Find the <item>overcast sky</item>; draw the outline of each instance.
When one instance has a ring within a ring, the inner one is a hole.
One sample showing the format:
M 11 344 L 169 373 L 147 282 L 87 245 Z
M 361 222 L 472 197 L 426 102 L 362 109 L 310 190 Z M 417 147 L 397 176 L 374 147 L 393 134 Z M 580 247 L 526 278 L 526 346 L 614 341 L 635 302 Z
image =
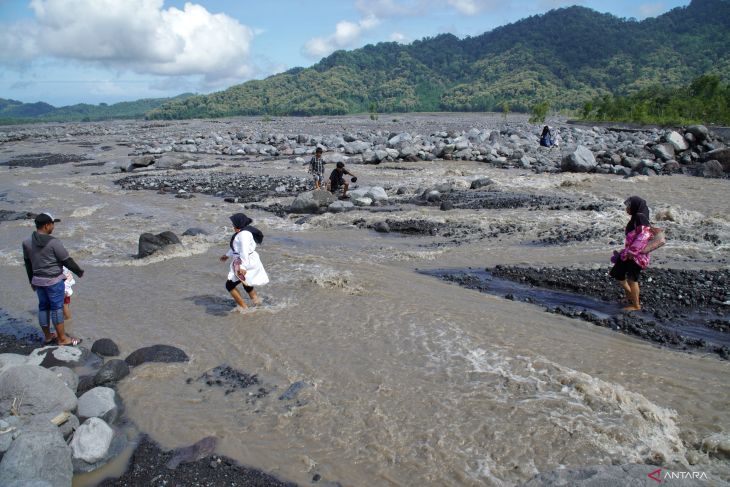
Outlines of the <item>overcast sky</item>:
M 26 102 L 44 101 L 57 106 L 79 103 L 119 102 L 142 98 L 172 96 L 185 92 L 209 93 L 251 79 L 262 78 L 296 66 L 308 66 L 337 49 L 351 49 L 383 41 L 407 42 L 447 31 L 458 36 L 477 35 L 501 25 L 556 8 L 578 4 L 621 17 L 643 19 L 689 3 L 677 0 L 649 1 L 615 0 L 611 1 L 511 0 L 241 0 L 234 1 L 216 0 L 181 1 L 157 0 L 0 0 L 0 98 L 10 98 Z

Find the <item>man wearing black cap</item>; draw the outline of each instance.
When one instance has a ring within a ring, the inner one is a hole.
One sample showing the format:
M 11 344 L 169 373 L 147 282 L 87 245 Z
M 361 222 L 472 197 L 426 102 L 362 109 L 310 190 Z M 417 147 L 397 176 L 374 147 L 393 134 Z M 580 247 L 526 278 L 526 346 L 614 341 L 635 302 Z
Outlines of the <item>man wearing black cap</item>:
M 60 221 L 48 213 L 42 213 L 35 217 L 36 230 L 29 239 L 24 240 L 22 246 L 25 266 L 31 286 L 37 294 L 39 302 L 39 323 L 43 331 L 46 344 L 51 344 L 56 338 L 58 345 L 78 345 L 82 340 L 65 334 L 63 308 L 65 289 L 63 265 L 81 278 L 84 272 L 69 255 L 61 241 L 51 236 L 56 222 Z M 56 336 L 49 330 L 52 322 L 56 330 Z

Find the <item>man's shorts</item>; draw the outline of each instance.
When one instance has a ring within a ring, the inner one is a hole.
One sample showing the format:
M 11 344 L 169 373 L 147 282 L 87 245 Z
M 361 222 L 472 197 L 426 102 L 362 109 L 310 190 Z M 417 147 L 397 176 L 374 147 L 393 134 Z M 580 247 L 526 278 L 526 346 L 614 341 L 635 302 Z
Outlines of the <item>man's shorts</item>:
M 313 181 L 315 184 L 318 183 L 321 185 L 324 185 L 325 183 L 325 179 L 324 174 L 315 174 L 317 173 L 313 174 Z

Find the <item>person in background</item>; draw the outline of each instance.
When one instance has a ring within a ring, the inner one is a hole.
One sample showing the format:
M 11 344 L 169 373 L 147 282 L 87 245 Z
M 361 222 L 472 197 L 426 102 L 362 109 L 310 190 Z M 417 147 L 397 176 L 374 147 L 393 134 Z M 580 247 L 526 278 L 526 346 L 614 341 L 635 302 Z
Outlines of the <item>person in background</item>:
M 59 219 L 55 219 L 50 213 L 41 213 L 35 217 L 36 231 L 22 243 L 23 258 L 30 285 L 37 295 L 39 304 L 39 323 L 43 332 L 46 344 L 50 344 L 56 341 L 58 345 L 68 345 L 75 346 L 81 343 L 82 339 L 69 336 L 65 333 L 64 318 L 65 276 L 63 272 L 64 265 L 80 278 L 85 273 L 69 255 L 62 242 L 51 235 Z M 51 322 L 55 328 L 55 333 L 51 333 L 50 326 Z
M 324 170 L 325 163 L 322 157 L 322 152 L 323 152 L 321 147 L 316 147 L 315 154 L 312 158 L 309 163 L 309 173 L 312 174 L 314 183 L 314 189 L 317 190 L 321 189 L 322 185 L 325 183 L 324 178 L 325 168 Z
M 256 251 L 256 246 L 263 241 L 263 233 L 256 228 L 251 226 L 252 220 L 243 213 L 237 213 L 230 217 L 234 229 L 234 233 L 230 240 L 228 253 L 220 257 L 220 262 L 225 262 L 229 257 L 233 257 L 226 283 L 226 288 L 237 304 L 236 311 L 241 312 L 248 307 L 237 288 L 238 284 L 242 284 L 254 305 L 260 305 L 261 301 L 253 286 L 265 285 L 270 281 L 261 261 L 259 255 Z
M 328 188 L 327 188 L 330 192 L 335 193 L 342 187 L 342 194 L 340 199 L 348 199 L 347 191 L 349 187 L 349 183 L 344 180 L 344 174 L 351 176 L 351 182 L 356 182 L 357 178 L 352 173 L 345 169 L 345 164 L 342 162 L 338 162 L 335 169 L 331 173 L 329 177 Z
M 542 133 L 540 137 L 540 145 L 546 147 L 551 147 L 554 145 L 555 141 L 551 132 L 550 128 L 546 125 L 543 129 Z
M 611 260 L 614 265 L 609 274 L 613 278 L 618 280 L 625 293 L 629 305 L 622 309 L 626 311 L 637 311 L 641 309 L 640 298 L 639 278 L 642 270 L 648 267 L 650 260 L 649 254 L 644 252 L 649 242 L 654 236 L 650 224 L 648 207 L 645 200 L 637 196 L 633 196 L 624 201 L 626 211 L 631 217 L 625 229 L 625 247 L 621 252 L 615 251 Z
M 65 277 L 64 286 L 65 290 L 64 299 L 63 313 L 64 317 L 64 321 L 68 321 L 72 319 L 70 310 L 71 298 L 73 291 L 72 286 L 75 285 L 75 280 L 71 271 L 64 266 L 63 271 Z

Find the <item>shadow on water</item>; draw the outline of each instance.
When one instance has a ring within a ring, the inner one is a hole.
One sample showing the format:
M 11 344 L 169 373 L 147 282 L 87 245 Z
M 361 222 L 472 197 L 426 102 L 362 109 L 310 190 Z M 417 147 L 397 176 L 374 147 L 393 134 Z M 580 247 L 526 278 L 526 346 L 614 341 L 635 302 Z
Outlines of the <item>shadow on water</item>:
M 189 298 L 195 305 L 204 307 L 207 314 L 210 314 L 216 316 L 227 316 L 235 307 L 235 303 L 232 298 L 228 298 L 212 295 L 200 295 Z
M 488 270 L 466 269 L 431 269 L 417 272 L 454 283 L 466 288 L 516 301 L 529 303 L 545 307 L 546 311 L 583 320 L 673 348 L 703 350 L 717 353 L 723 358 L 730 359 L 730 332 L 714 328 L 709 323 L 718 322 L 727 323 L 729 317 L 705 310 L 696 310 L 667 318 L 660 319 L 647 312 L 624 312 L 619 304 L 569 292 L 538 287 L 495 277 Z

